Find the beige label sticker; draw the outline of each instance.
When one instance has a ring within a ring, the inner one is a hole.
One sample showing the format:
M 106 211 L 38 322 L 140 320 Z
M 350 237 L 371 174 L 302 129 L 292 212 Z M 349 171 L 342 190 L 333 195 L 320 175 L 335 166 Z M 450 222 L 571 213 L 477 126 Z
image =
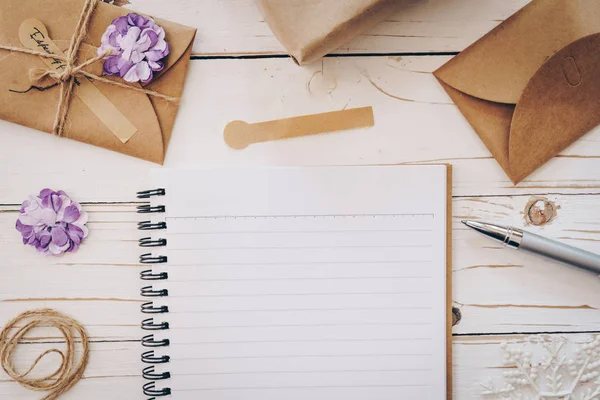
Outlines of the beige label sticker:
M 137 132 L 137 128 L 129 121 L 109 99 L 86 77 L 77 75 L 74 87 L 74 93 L 117 137 L 121 142 L 125 143 Z M 65 58 L 65 55 L 55 43 L 51 40 L 46 27 L 43 23 L 35 19 L 28 19 L 21 24 L 19 30 L 19 37 L 22 44 L 26 47 L 33 50 L 59 55 Z M 53 68 L 58 71 L 63 71 L 66 67 L 65 62 L 58 58 L 55 59 L 40 57 L 48 67 Z
M 302 116 L 250 124 L 243 121 L 232 121 L 224 129 L 224 139 L 228 146 L 234 149 L 243 149 L 250 144 L 281 139 L 326 133 L 344 130 L 369 127 L 374 126 L 374 119 L 372 107 L 359 108 Z

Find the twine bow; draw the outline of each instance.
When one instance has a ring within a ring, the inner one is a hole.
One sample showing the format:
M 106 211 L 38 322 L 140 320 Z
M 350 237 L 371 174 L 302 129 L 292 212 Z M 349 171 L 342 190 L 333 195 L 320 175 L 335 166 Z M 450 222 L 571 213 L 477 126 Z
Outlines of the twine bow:
M 75 62 L 81 45 L 87 34 L 87 30 L 92 16 L 100 0 L 85 0 L 84 6 L 65 56 L 40 52 L 24 48 L 0 45 L 0 49 L 54 59 L 64 62 L 64 68 L 60 70 L 35 68 L 29 71 L 29 76 L 32 81 L 39 81 L 45 78 L 54 79 L 60 86 L 60 94 L 52 134 L 59 136 L 63 136 L 73 90 L 76 82 L 75 76 L 83 76 L 90 79 L 155 97 L 171 102 L 178 102 L 180 98 L 165 95 L 154 91 L 136 87 L 102 77 L 84 70 L 84 68 L 102 59 L 110 54 L 110 50 L 81 64 L 76 66 Z

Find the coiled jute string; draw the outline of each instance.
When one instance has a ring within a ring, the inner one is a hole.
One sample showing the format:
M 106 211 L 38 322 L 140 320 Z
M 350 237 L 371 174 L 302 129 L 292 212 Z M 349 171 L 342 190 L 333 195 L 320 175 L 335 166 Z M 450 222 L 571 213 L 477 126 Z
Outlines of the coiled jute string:
M 129 85 L 115 81 L 87 72 L 83 68 L 100 60 L 110 54 L 110 50 L 75 67 L 78 52 L 87 34 L 87 30 L 92 16 L 100 0 L 86 0 L 65 57 L 55 54 L 50 54 L 24 48 L 0 45 L 0 49 L 48 58 L 57 59 L 65 62 L 65 67 L 61 72 L 53 69 L 32 69 L 29 74 L 31 80 L 40 80 L 46 77 L 53 79 L 60 85 L 60 95 L 52 133 L 60 137 L 64 135 L 65 127 L 76 76 L 81 75 L 90 79 L 142 93 L 171 102 L 178 102 L 179 98 L 165 95 L 158 92 Z
M 0 334 L 0 363 L 5 372 L 23 387 L 36 391 L 49 391 L 41 400 L 52 400 L 57 398 L 76 384 L 82 377 L 89 358 L 89 350 L 88 337 L 83 326 L 73 319 L 52 309 L 40 309 L 22 313 L 7 323 Z M 66 343 L 66 351 L 55 349 L 48 349 L 39 355 L 28 370 L 22 373 L 17 372 L 13 363 L 13 353 L 22 338 L 31 330 L 39 327 L 52 327 L 58 329 L 62 334 Z M 48 375 L 40 378 L 32 378 L 26 377 L 36 366 L 42 358 L 54 352 L 60 356 L 61 362 L 57 369 Z M 81 341 L 82 356 L 77 360 L 75 356 L 76 341 L 79 337 Z

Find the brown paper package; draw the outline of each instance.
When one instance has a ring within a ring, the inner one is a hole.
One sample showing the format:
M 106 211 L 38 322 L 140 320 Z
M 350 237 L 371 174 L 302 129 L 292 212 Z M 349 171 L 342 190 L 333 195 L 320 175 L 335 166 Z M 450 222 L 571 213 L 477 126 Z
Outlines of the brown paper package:
M 308 64 L 318 60 L 325 55 L 341 46 L 382 20 L 393 11 L 396 0 L 255 0 L 262 15 L 275 35 L 295 61 L 299 64 Z
M 486 145 L 513 183 L 517 184 L 538 168 L 600 123 L 600 0 L 535 0 L 434 73 L 436 77 Z
M 137 131 L 127 143 L 122 143 L 77 97 L 73 95 L 67 120 L 66 137 L 157 163 L 163 163 L 178 109 L 178 105 L 140 93 L 95 81 L 94 85 L 135 125 Z M 9 90 L 24 90 L 31 86 L 28 71 L 34 68 L 45 68 L 42 59 L 36 56 L 0 50 L 0 118 L 46 132 L 52 132 L 60 89 L 56 87 L 42 91 L 32 90 L 24 94 L 14 93 Z M 84 0 L 2 0 L 0 7 L 0 45 L 22 47 L 18 34 L 20 24 L 27 19 L 36 18 L 45 24 L 53 41 L 66 51 L 82 10 Z M 146 88 L 172 97 L 181 97 L 182 92 L 196 30 L 164 20 L 154 19 L 164 29 L 171 50 L 165 61 L 165 67 Z M 96 49 L 100 44 L 102 35 L 113 19 L 133 11 L 106 4 L 101 2 L 94 13 L 88 31 L 88 35 L 80 49 L 79 58 L 76 65 L 96 55 Z M 89 71 L 98 75 L 102 74 L 102 61 L 91 66 Z

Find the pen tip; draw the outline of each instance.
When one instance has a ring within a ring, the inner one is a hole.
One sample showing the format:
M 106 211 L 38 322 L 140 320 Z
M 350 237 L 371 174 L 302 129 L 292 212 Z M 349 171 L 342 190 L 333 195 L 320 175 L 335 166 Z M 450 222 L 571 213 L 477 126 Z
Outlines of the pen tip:
M 468 225 L 468 221 L 466 220 L 462 220 L 461 222 L 466 225 Z

